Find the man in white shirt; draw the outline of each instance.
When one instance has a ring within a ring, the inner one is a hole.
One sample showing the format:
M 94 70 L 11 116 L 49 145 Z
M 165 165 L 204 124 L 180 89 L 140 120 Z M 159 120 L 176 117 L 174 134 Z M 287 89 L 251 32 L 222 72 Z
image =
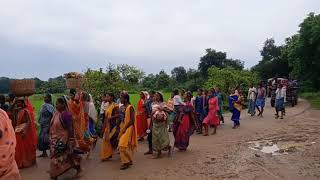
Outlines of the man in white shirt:
M 257 109 L 259 112 L 258 116 L 261 116 L 262 118 L 263 114 L 265 105 L 266 89 L 264 88 L 262 83 L 261 83 L 258 88 L 257 92 L 256 105 Z
M 276 117 L 274 118 L 278 119 L 279 117 L 279 112 L 281 112 L 280 119 L 283 119 L 284 111 L 284 100 L 286 96 L 286 88 L 284 88 L 283 89 L 282 84 L 279 83 L 276 91 L 276 98 L 275 103 Z
M 256 112 L 255 111 L 255 103 L 257 95 L 257 90 L 253 85 L 252 83 L 248 91 L 248 97 L 247 95 L 248 101 L 248 113 L 252 115 L 250 116 L 254 116 Z

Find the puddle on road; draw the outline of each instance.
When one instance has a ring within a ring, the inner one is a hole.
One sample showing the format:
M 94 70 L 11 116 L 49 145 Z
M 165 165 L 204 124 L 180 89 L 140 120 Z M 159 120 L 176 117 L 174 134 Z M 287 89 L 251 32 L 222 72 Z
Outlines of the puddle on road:
M 282 155 L 295 152 L 299 149 L 304 149 L 305 146 L 310 146 L 314 144 L 315 144 L 315 142 L 307 143 L 309 142 L 299 143 L 292 143 L 286 142 L 288 143 L 281 142 L 275 143 L 272 141 L 266 140 L 262 140 L 264 141 L 260 141 L 246 142 L 250 145 L 249 146 L 248 148 L 256 151 L 259 151 L 266 154 L 277 155 Z

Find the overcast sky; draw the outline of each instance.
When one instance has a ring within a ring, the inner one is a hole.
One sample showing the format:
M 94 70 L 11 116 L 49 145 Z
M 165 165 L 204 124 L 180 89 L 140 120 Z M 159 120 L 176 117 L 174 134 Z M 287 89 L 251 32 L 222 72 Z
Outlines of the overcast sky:
M 83 71 L 88 67 L 92 68 L 105 67 L 109 62 L 114 64 L 125 63 L 136 66 L 148 73 L 156 73 L 163 69 L 170 72 L 173 67 L 181 65 L 196 68 L 200 57 L 203 56 L 206 48 L 211 48 L 221 51 L 227 52 L 228 57 L 245 61 L 245 67 L 248 68 L 256 64 L 261 58 L 259 52 L 266 38 L 274 38 L 278 44 L 282 44 L 285 38 L 296 33 L 299 25 L 309 12 L 319 13 L 320 7 L 320 0 L 270 0 L 266 1 L 252 0 L 140 0 L 115 1 L 103 0 L 30 0 L 26 1 L 16 0 L 1 0 L 0 13 L 0 59 L 1 65 L 0 76 L 7 76 L 13 78 L 38 77 L 45 80 L 50 77 L 55 77 L 70 71 Z

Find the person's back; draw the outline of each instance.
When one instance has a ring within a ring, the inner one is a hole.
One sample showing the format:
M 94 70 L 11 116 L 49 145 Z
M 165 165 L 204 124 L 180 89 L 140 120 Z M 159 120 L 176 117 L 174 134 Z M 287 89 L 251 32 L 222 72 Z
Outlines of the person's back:
M 196 113 L 202 113 L 203 112 L 204 104 L 204 98 L 201 94 L 201 96 L 197 96 L 195 100 L 195 107 Z
M 257 91 L 258 90 L 254 87 L 250 87 L 252 88 L 249 88 L 248 95 L 248 99 L 253 100 L 255 100 L 257 96 L 256 97 Z
M 20 176 L 18 168 L 15 159 L 15 152 L 16 142 L 15 133 L 13 128 L 11 124 L 11 121 L 7 115 L 6 112 L 0 109 L 0 155 L 2 158 L 0 162 L 0 179 L 16 180 L 20 180 Z M 7 142 L 11 142 L 12 143 L 7 143 Z

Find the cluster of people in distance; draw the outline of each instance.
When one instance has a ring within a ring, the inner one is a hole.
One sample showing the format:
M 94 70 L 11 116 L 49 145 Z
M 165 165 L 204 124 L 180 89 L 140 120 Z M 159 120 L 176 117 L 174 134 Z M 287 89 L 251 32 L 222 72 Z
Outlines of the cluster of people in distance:
M 161 92 L 149 91 L 141 91 L 136 110 L 131 103 L 129 93 L 124 91 L 116 95 L 110 92 L 103 95 L 100 112 L 98 116 L 92 97 L 89 93 L 79 90 L 71 89 L 69 95 L 57 98 L 54 105 L 51 94 L 46 94 L 39 115 L 40 132 L 38 138 L 36 133 L 34 109 L 27 97 L 15 97 L 11 94 L 7 99 L 0 95 L 0 126 L 0 156 L 1 160 L 0 177 L 6 177 L 13 179 L 20 179 L 18 168 L 26 168 L 36 164 L 36 149 L 42 152 L 38 158 L 50 157 L 50 168 L 49 172 L 51 179 L 56 179 L 72 168 L 76 171 L 75 178 L 82 175 L 81 160 L 83 155 L 89 156 L 97 141 L 99 136 L 102 138 L 100 153 L 101 162 L 107 161 L 119 154 L 121 161 L 121 171 L 130 168 L 133 164 L 133 155 L 138 145 L 138 141 L 143 141 L 146 137 L 148 144 L 148 150 L 144 155 L 152 155 L 153 159 L 161 158 L 163 152 L 167 152 L 169 157 L 174 147 L 180 151 L 186 151 L 189 145 L 190 137 L 194 132 L 208 136 L 210 127 L 214 131 L 210 134 L 216 134 L 219 123 L 224 123 L 223 108 L 224 97 L 217 87 L 209 90 L 198 89 L 195 98 L 190 91 L 173 90 L 170 98 L 166 102 Z M 234 123 L 233 129 L 240 127 L 240 116 L 243 98 L 240 91 L 237 87 L 229 97 L 229 109 L 232 113 L 231 119 Z M 169 136 L 172 131 L 174 137 L 174 141 L 171 145 Z M 97 131 L 99 122 L 101 122 L 101 132 Z M 258 90 L 258 94 L 263 96 L 264 90 Z M 260 111 L 262 116 L 263 105 Z M 46 152 L 50 150 L 50 155 Z
M 255 88 L 253 84 L 249 87 L 247 99 L 248 99 L 248 112 L 251 116 L 255 116 L 256 112 L 256 108 L 259 111 L 258 116 L 263 117 L 263 114 L 265 105 L 265 101 L 267 94 L 265 87 L 261 84 L 258 85 L 258 88 Z M 285 114 L 285 101 L 287 88 L 285 84 L 279 83 L 277 83 L 273 85 L 277 87 L 275 93 L 275 113 L 276 111 L 275 118 L 278 120 L 279 116 L 281 120 Z M 280 117 L 279 114 L 279 112 L 280 113 Z

